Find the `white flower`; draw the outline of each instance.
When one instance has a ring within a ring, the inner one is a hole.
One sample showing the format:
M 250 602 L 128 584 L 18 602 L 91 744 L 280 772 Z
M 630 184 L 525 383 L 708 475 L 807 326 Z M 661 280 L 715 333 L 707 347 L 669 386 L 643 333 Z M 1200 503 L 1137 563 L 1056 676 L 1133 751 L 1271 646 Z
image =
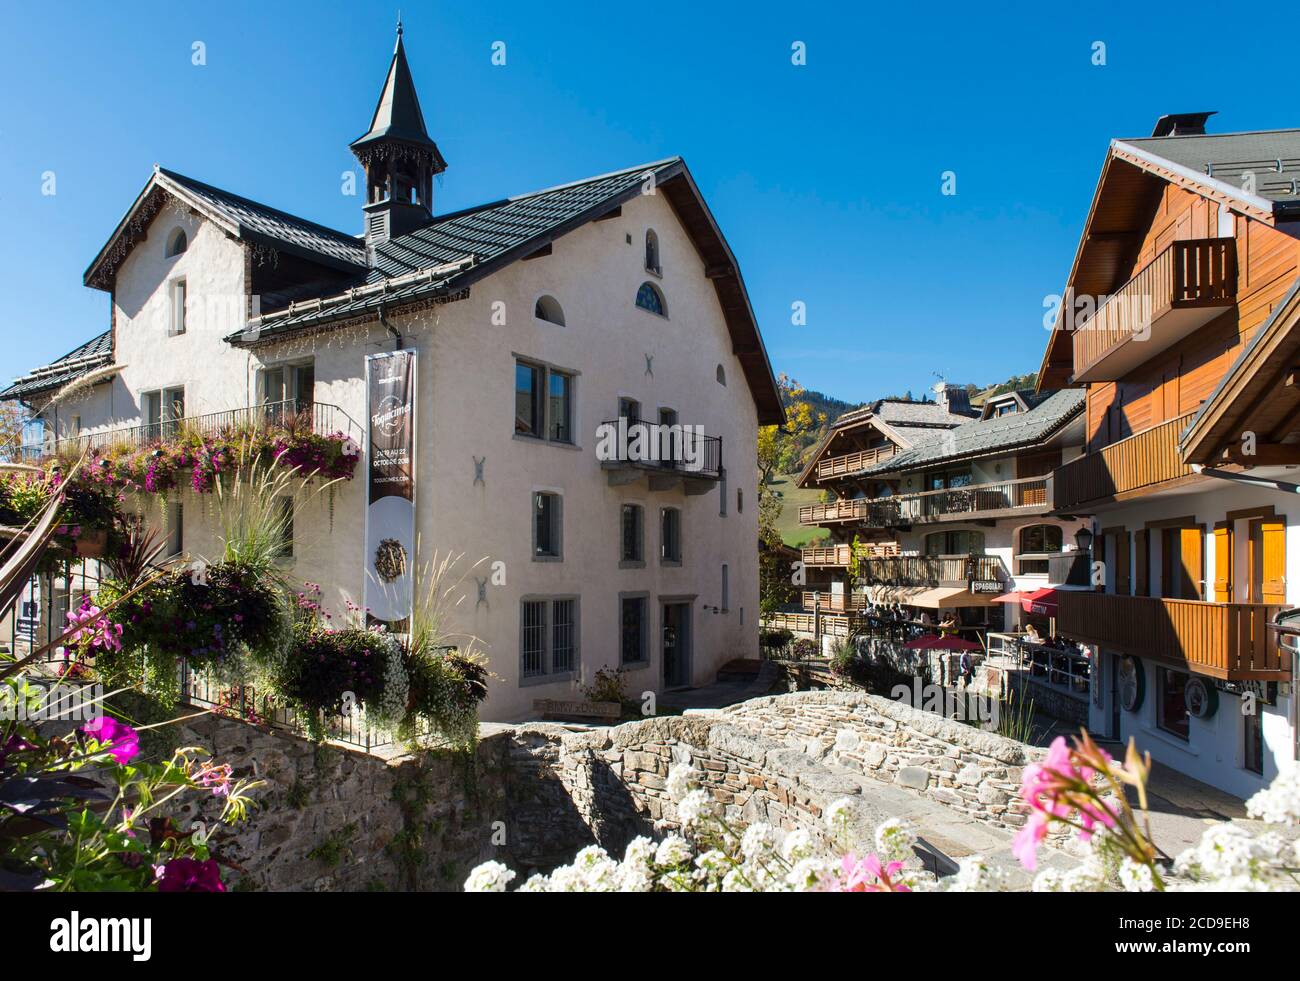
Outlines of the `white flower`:
M 516 891 L 519 892 L 545 892 L 549 891 L 549 880 L 547 876 L 540 873 L 536 873 L 528 878 Z
M 666 791 L 673 800 L 680 801 L 684 799 L 694 785 L 698 784 L 701 777 L 700 771 L 687 764 L 674 764 L 670 768 L 666 783 Z
M 1104 870 L 1097 862 L 1089 860 L 1081 865 L 1066 872 L 1060 879 L 1060 891 L 1073 893 L 1084 892 L 1097 892 L 1105 890 L 1107 884 Z
M 1038 873 L 1032 882 L 1031 891 L 1036 892 L 1062 892 L 1062 873 L 1057 869 L 1048 868 Z
M 704 819 L 714 814 L 716 809 L 713 799 L 708 792 L 701 790 L 693 790 L 686 794 L 677 805 L 677 812 L 679 821 L 684 829 L 688 829 L 698 824 Z
M 581 892 L 608 892 L 617 891 L 616 875 L 619 863 L 614 862 L 601 847 L 593 845 L 584 848 L 578 852 L 573 863 L 581 882 Z
M 999 869 L 988 864 L 982 855 L 972 855 L 959 860 L 957 873 L 943 883 L 948 892 L 992 892 L 1005 891 L 1006 884 L 1003 872 Z
M 1219 823 L 1207 828 L 1197 846 L 1180 854 L 1176 861 L 1176 871 L 1193 879 L 1224 880 L 1241 877 L 1266 878 L 1276 873 L 1274 866 L 1278 863 L 1286 846 L 1282 839 L 1273 833 L 1256 837 L 1240 826 L 1230 823 Z
M 849 798 L 840 798 L 829 805 L 825 812 L 825 820 L 828 827 L 832 832 L 838 832 L 847 828 L 848 824 L 852 822 L 856 813 L 856 803 Z
M 466 892 L 505 892 L 508 884 L 516 877 L 516 873 L 502 863 L 494 861 L 489 861 L 479 865 L 470 872 L 464 887 Z
M 832 873 L 833 865 L 825 859 L 812 857 L 806 857 L 798 860 L 786 875 L 786 882 L 797 891 L 815 891 L 819 889 L 826 878 Z
M 1258 792 L 1247 801 L 1247 813 L 1251 816 L 1272 824 L 1294 825 L 1300 823 L 1300 763 L 1293 762 L 1275 778 L 1270 786 L 1264 790 Z
M 1126 857 L 1119 868 L 1118 875 L 1121 883 L 1127 892 L 1152 892 L 1155 888 L 1155 882 L 1153 872 L 1148 865 L 1138 863 Z
M 909 821 L 898 818 L 890 818 L 876 827 L 875 840 L 879 857 L 884 862 L 900 861 L 905 862 L 914 857 L 913 846 L 917 840 L 915 830 Z
M 765 823 L 760 822 L 753 824 L 746 828 L 741 841 L 741 852 L 747 860 L 754 861 L 768 856 L 774 851 L 776 844 L 776 832 L 771 826 Z
M 746 881 L 744 873 L 739 869 L 734 867 L 723 877 L 722 887 L 722 891 L 727 892 L 752 892 L 756 890 Z
M 781 853 L 786 862 L 794 864 L 811 857 L 816 853 L 816 847 L 810 833 L 804 829 L 796 829 L 786 834 L 781 844 Z
M 690 845 L 684 837 L 676 834 L 672 834 L 665 838 L 659 845 L 656 851 L 654 859 L 655 865 L 662 868 L 678 866 L 687 863 L 691 860 L 692 854 Z

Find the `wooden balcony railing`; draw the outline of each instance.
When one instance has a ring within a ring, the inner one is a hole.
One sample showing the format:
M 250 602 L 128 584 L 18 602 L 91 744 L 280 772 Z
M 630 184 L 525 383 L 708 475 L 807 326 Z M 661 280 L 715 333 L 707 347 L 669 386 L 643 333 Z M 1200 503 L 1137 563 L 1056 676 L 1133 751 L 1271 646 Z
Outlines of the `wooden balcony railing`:
M 824 612 L 840 613 L 860 611 L 866 608 L 867 598 L 863 593 L 840 593 L 805 591 L 802 594 L 802 608 L 809 612 L 819 608 Z
M 816 627 L 820 625 L 820 634 L 832 636 L 850 636 L 854 625 L 860 622 L 860 618 L 845 614 L 818 614 L 782 611 L 778 611 L 762 617 L 761 624 L 765 629 L 787 629 L 795 633 L 814 634 Z
M 1175 241 L 1111 296 L 1072 333 L 1074 374 L 1075 381 L 1114 380 L 1203 324 L 1236 301 L 1237 277 L 1235 239 L 1229 238 Z M 1142 350 L 1123 350 L 1138 341 Z
M 892 444 L 880 447 L 851 453 L 824 459 L 818 462 L 816 476 L 819 481 L 855 473 L 891 457 L 897 453 L 897 448 Z
M 883 528 L 922 523 L 999 517 L 1019 513 L 1046 512 L 1049 508 L 1046 476 L 1003 481 L 882 498 L 843 500 L 828 503 L 800 506 L 800 524 L 811 525 L 852 521 L 868 527 Z
M 1086 504 L 1126 496 L 1134 496 L 1167 482 L 1193 474 L 1191 467 L 1182 463 L 1177 448 L 1179 437 L 1195 413 L 1189 413 L 1161 424 L 1071 461 L 1055 471 L 1053 482 L 1053 507 L 1057 510 L 1067 510 Z
M 1283 606 L 1253 603 L 1212 603 L 1190 600 L 1129 596 L 1083 591 L 1059 591 L 1057 629 L 1063 636 L 1098 645 L 1109 651 L 1144 658 L 1225 680 L 1290 680 L 1289 655 L 1282 651 L 1267 625 Z
M 845 543 L 835 545 L 806 547 L 802 549 L 802 560 L 806 566 L 834 566 L 847 567 L 850 563 L 852 555 L 852 545 Z
M 906 555 L 862 559 L 859 565 L 860 576 L 868 585 L 923 586 L 931 587 L 965 585 L 970 579 L 1005 582 L 1009 578 L 1001 560 L 996 555 Z

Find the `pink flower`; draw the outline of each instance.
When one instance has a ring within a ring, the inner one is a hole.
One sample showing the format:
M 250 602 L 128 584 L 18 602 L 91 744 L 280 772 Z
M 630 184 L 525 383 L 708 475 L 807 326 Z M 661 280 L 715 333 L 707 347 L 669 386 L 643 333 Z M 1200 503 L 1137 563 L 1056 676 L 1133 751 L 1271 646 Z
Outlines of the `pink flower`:
M 225 887 L 221 880 L 219 867 L 214 859 L 202 861 L 189 858 L 176 858 L 155 869 L 158 874 L 158 892 L 226 892 Z
M 108 716 L 102 716 L 82 727 L 82 731 L 104 746 L 109 747 L 109 753 L 118 764 L 124 765 L 140 755 L 139 740 L 138 733 L 130 726 L 120 723 Z
M 894 861 L 883 867 L 879 857 L 874 853 L 860 859 L 855 853 L 849 853 L 843 856 L 840 873 L 831 880 L 830 891 L 877 892 L 911 892 L 910 888 L 901 882 L 894 882 L 891 877 L 897 874 L 903 867 L 903 862 Z
M 1038 811 L 1031 813 L 1028 823 L 1015 835 L 1012 850 L 1013 854 L 1027 870 L 1034 871 L 1037 865 L 1036 858 L 1037 847 L 1046 836 L 1048 820 L 1044 814 Z

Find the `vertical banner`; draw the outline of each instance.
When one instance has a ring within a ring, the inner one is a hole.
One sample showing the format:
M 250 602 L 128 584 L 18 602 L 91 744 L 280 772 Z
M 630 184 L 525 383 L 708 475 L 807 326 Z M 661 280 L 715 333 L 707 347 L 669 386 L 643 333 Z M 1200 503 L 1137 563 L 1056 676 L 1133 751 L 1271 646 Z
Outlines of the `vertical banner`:
M 371 621 L 383 622 L 396 631 L 408 630 L 413 602 L 413 580 L 415 552 L 415 486 L 416 352 L 402 350 L 366 356 L 367 404 L 367 506 L 365 524 L 365 578 L 362 597 Z

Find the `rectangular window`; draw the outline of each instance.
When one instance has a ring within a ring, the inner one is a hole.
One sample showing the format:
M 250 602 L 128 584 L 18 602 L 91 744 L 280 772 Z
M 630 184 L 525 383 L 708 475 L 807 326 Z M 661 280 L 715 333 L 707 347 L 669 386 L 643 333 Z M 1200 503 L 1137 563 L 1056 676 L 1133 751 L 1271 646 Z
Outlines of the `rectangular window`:
M 184 546 L 183 537 L 183 505 L 176 503 L 168 506 L 167 521 L 167 540 L 166 557 L 171 557 L 181 554 Z
M 162 408 L 162 392 L 149 392 L 142 395 L 142 412 L 145 429 L 145 438 L 149 440 L 158 438 L 161 434 Z
M 183 386 L 164 390 L 162 394 L 163 403 L 162 407 L 163 415 L 163 435 L 169 437 L 175 435 L 179 428 L 179 422 L 185 417 L 185 398 Z
M 534 677 L 545 674 L 546 642 L 546 621 L 547 603 L 543 601 L 525 601 L 522 606 L 521 669 L 523 678 Z
M 660 466 L 671 469 L 675 467 L 678 460 L 683 458 L 680 431 L 675 431 L 673 427 L 677 426 L 678 415 L 675 410 L 667 408 L 659 408 L 659 452 Z
M 1185 701 L 1185 690 L 1189 675 L 1185 673 L 1162 667 L 1157 667 L 1158 688 L 1157 723 L 1160 729 L 1184 740 L 1189 740 L 1189 718 Z
M 621 515 L 621 537 L 622 541 L 621 554 L 621 562 L 643 562 L 643 509 L 640 505 L 632 504 L 623 504 Z
M 525 679 L 567 674 L 577 670 L 579 655 L 578 599 L 569 597 L 550 599 L 528 599 L 521 602 L 521 677 Z
M 542 558 L 559 558 L 561 554 L 561 527 L 560 520 L 561 500 L 558 494 L 536 491 L 533 495 L 533 534 L 534 556 Z
M 1260 775 L 1263 773 L 1264 745 L 1260 707 L 1260 703 L 1256 702 L 1255 711 L 1242 714 L 1243 726 L 1243 764 L 1245 769 Z
M 573 670 L 576 659 L 576 601 L 571 599 L 553 601 L 551 669 L 554 674 Z
M 681 562 L 680 515 L 680 510 L 675 508 L 664 508 L 661 512 L 661 557 L 666 562 Z
M 283 423 L 284 417 L 302 413 L 310 413 L 314 400 L 314 362 L 306 362 L 298 364 L 283 365 L 265 369 L 261 372 L 261 400 L 266 409 L 266 417 L 270 422 Z
M 620 664 L 624 665 L 647 662 L 648 612 L 648 601 L 646 597 L 623 597 L 620 601 L 621 610 L 620 617 L 621 642 L 620 649 Z
M 573 442 L 572 431 L 572 376 L 552 370 L 549 374 L 549 402 L 548 407 L 549 439 L 561 442 Z
M 171 304 L 169 334 L 176 335 L 184 333 L 186 329 L 186 282 L 183 278 L 171 282 Z
M 294 556 L 294 501 L 292 497 L 282 496 L 277 501 L 279 529 L 281 540 L 279 555 L 286 558 Z
M 721 608 L 724 613 L 729 611 L 729 568 L 727 564 L 723 564 L 721 568 Z
M 629 424 L 640 421 L 640 402 L 634 399 L 625 397 L 620 397 L 618 414 L 620 418 L 626 418 Z
M 541 368 L 522 362 L 516 362 L 516 414 L 515 433 L 538 437 L 543 435 L 542 420 L 543 408 L 541 398 Z

